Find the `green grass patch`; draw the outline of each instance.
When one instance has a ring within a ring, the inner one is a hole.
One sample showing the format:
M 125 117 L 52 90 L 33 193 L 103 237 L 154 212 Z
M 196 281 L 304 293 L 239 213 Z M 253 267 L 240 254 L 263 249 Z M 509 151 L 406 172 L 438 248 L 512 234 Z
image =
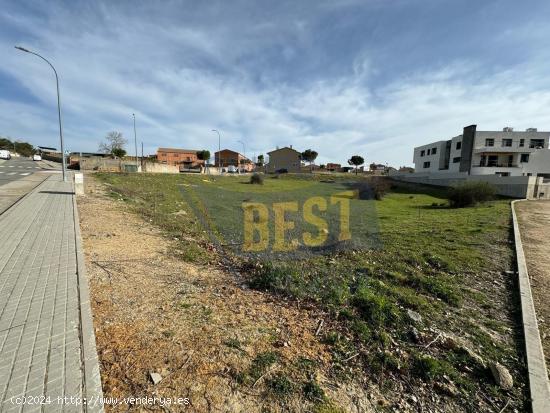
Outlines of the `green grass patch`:
M 471 320 L 482 320 L 484 328 L 504 332 L 502 323 L 488 322 L 490 311 L 504 311 L 482 282 L 492 285 L 490 273 L 507 269 L 513 255 L 509 243 L 510 215 L 509 200 L 498 199 L 470 208 L 451 208 L 446 204 L 446 190 L 395 183 L 382 199 L 377 201 L 360 196 L 351 201 L 350 231 L 377 242 L 352 244 L 326 251 L 316 251 L 297 257 L 276 253 L 242 256 L 228 246 L 221 249 L 248 276 L 250 287 L 319 306 L 337 321 L 334 330 L 323 331 L 322 340 L 331 348 L 335 375 L 345 371 L 350 359 L 364 361 L 364 368 L 369 372 L 384 375 L 407 374 L 415 380 L 433 382 L 443 376 L 452 377 L 463 391 L 483 391 L 489 380 L 478 372 L 459 372 L 466 362 L 464 355 L 431 351 L 411 341 L 411 328 L 435 327 L 458 334 L 467 334 L 480 354 L 487 360 L 519 358 L 514 349 L 494 341 Z M 147 220 L 163 229 L 174 242 L 174 254 L 194 262 L 218 262 L 220 252 L 211 247 L 215 238 L 223 245 L 241 243 L 243 229 L 241 212 L 243 202 L 283 202 L 295 197 L 300 208 L 308 197 L 319 196 L 327 199 L 329 233 L 338 232 L 338 209 L 330 209 L 330 195 L 345 190 L 362 188 L 366 181 L 352 176 L 338 176 L 298 175 L 282 175 L 276 179 L 267 176 L 262 185 L 251 185 L 246 177 L 213 177 L 181 175 L 97 174 L 109 187 L 109 196 L 126 203 Z M 260 353 L 243 372 L 238 373 L 240 382 L 252 384 L 280 359 L 276 352 Z M 316 396 L 317 389 L 299 385 L 308 381 L 285 382 L 284 376 L 270 377 L 269 387 L 274 394 L 286 395 L 299 391 Z M 305 230 L 316 233 L 300 211 L 286 213 L 296 226 L 287 233 L 297 238 Z M 421 323 L 413 323 L 407 315 L 408 308 L 417 312 L 423 317 Z M 394 356 L 390 351 L 397 341 L 406 356 Z M 269 233 L 274 233 L 273 212 L 269 209 Z M 240 348 L 236 342 L 226 341 L 225 345 L 231 348 Z M 316 407 L 329 409 L 330 404 L 321 404 Z M 308 361 L 302 360 L 304 372 Z M 362 355 L 354 358 L 359 349 Z

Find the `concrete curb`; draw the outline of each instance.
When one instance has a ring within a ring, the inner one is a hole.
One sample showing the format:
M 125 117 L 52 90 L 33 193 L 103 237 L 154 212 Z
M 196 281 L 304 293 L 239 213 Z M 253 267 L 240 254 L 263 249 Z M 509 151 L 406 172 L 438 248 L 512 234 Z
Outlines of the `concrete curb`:
M 75 194 L 73 194 L 74 223 L 78 281 L 79 299 L 79 308 L 81 329 L 80 329 L 84 384 L 84 392 L 83 396 L 86 400 L 85 411 L 90 412 L 104 412 L 103 405 L 101 402 L 103 396 L 97 351 L 90 303 L 88 282 L 86 274 L 81 237 L 77 204 Z M 74 182 L 72 185 L 74 191 Z M 93 401 L 93 405 L 89 403 Z
M 550 405 L 550 388 L 542 345 L 539 332 L 527 267 L 520 234 L 518 221 L 515 209 L 515 203 L 527 200 L 513 200 L 511 204 L 518 273 L 521 304 L 522 319 L 523 325 L 528 368 L 529 383 L 532 413 L 547 413 Z

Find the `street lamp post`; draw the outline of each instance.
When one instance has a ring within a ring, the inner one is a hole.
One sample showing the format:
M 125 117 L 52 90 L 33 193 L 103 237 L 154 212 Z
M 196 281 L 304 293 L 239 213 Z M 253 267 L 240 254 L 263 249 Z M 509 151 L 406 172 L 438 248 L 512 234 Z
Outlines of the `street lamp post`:
M 139 168 L 138 163 L 138 156 L 137 143 L 136 124 L 135 118 L 135 114 L 133 112 L 133 120 L 134 132 L 135 148 L 136 166 L 138 168 Z
M 243 141 L 239 140 L 238 142 L 242 144 L 243 148 L 243 155 L 245 159 L 243 159 L 243 163 L 244 161 L 245 163 L 246 155 L 246 150 L 245 143 Z M 241 170 L 239 165 L 237 165 L 239 172 L 240 174 L 240 170 Z M 243 164 L 244 167 L 244 163 Z
M 39 54 L 19 46 L 15 46 L 15 48 L 21 51 L 32 54 L 40 58 L 46 62 L 53 69 L 56 79 L 57 97 L 58 113 L 59 127 L 60 141 L 62 160 L 62 177 L 63 181 L 66 181 L 66 161 L 65 157 L 63 137 L 62 130 L 62 125 L 60 104 L 60 100 L 59 83 L 57 71 L 54 67 L 49 61 Z
M 246 147 L 244 142 L 240 140 L 238 142 L 242 144 L 243 148 L 243 154 L 246 159 Z
M 221 172 L 221 140 L 220 133 L 218 130 L 214 129 L 212 129 L 212 131 L 217 133 L 218 135 L 218 140 L 219 138 L 218 145 L 218 167 Z

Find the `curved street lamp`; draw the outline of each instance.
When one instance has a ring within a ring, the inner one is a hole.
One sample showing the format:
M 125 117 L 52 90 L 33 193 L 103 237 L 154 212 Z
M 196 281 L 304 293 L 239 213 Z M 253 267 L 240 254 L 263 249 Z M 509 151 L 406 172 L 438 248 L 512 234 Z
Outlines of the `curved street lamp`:
M 237 141 L 242 144 L 243 148 L 243 155 L 245 159 L 241 160 L 243 161 L 243 167 L 244 165 L 245 160 L 246 158 L 246 150 L 245 143 L 243 141 L 239 140 Z M 241 167 L 240 169 L 240 165 L 237 165 L 239 172 L 240 174 Z
M 59 81 L 57 72 L 53 65 L 45 58 L 37 53 L 33 52 L 29 50 L 19 46 L 15 46 L 15 48 L 21 51 L 35 55 L 43 60 L 53 69 L 56 79 L 57 96 L 58 114 L 59 126 L 60 142 L 62 158 L 62 177 L 63 181 L 66 181 L 66 164 L 63 139 L 61 113 L 60 104 Z
M 136 168 L 139 168 L 138 157 L 137 147 L 137 143 L 136 124 L 135 115 L 136 114 L 132 113 L 133 119 L 134 132 L 135 148 L 135 154 L 136 164 Z
M 220 169 L 221 171 L 221 141 L 220 132 L 216 129 L 212 129 L 212 131 L 217 133 L 218 135 L 218 140 L 219 138 L 218 145 L 218 166 Z

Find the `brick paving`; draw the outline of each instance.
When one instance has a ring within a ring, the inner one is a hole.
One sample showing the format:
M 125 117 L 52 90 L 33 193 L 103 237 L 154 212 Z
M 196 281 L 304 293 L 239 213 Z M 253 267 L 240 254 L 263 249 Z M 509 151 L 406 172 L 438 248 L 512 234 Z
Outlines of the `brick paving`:
M 60 182 L 60 176 L 51 176 L 0 217 L 0 411 L 102 411 L 101 406 L 77 405 L 60 398 L 89 399 L 101 396 L 100 380 L 87 291 L 87 282 L 78 258 L 81 253 L 80 231 L 75 225 L 76 210 L 72 183 Z M 34 400 L 45 404 L 20 404 L 19 396 L 36 396 Z

